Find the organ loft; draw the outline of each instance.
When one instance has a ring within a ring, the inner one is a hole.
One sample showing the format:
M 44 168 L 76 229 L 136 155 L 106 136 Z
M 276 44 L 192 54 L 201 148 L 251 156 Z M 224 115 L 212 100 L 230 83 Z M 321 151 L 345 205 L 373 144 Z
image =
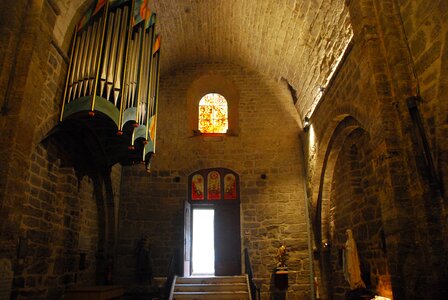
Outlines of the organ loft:
M 448 2 L 444 0 L 194 0 L 1 0 L 0 29 L 0 299 L 338 299 L 448 299 L 448 209 L 446 189 L 448 178 Z

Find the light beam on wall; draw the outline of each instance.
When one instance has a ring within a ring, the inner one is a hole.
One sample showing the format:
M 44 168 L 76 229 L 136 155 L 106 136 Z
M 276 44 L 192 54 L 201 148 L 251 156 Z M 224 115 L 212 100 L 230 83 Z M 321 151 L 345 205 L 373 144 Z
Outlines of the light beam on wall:
M 312 115 L 319 104 L 327 88 L 341 66 L 344 58 L 348 54 L 353 37 L 353 31 L 350 36 L 346 41 L 340 56 L 336 59 L 332 69 L 329 75 L 322 84 L 316 87 L 314 99 L 309 110 L 305 116 L 311 119 Z

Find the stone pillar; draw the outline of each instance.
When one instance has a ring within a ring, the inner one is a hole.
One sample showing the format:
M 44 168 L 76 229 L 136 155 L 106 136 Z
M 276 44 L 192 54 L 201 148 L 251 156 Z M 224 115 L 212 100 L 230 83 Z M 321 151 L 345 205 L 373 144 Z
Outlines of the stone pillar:
M 363 48 L 370 63 L 378 99 L 382 103 L 381 120 L 382 125 L 379 131 L 371 133 L 373 141 L 384 140 L 373 148 L 375 169 L 388 176 L 383 177 L 379 185 L 385 187 L 380 194 L 388 253 L 388 259 L 395 299 L 411 299 L 415 297 L 430 299 L 442 299 L 446 276 L 445 271 L 446 251 L 442 240 L 443 224 L 440 201 L 431 190 L 428 177 L 419 164 L 420 151 L 416 145 L 415 125 L 411 119 L 406 102 L 409 97 L 419 94 L 419 80 L 414 64 L 397 1 L 365 0 L 361 1 L 348 1 L 356 42 Z

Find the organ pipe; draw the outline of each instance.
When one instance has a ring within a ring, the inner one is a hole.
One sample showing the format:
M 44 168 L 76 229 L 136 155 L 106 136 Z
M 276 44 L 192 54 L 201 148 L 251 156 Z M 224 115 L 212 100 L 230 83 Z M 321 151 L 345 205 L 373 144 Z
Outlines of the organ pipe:
M 100 64 L 99 62 L 101 59 L 103 47 L 99 46 L 98 56 L 95 58 L 98 60 L 97 65 L 94 82 L 92 95 L 91 96 L 91 115 L 94 115 L 95 103 L 97 88 L 99 77 L 99 68 Z M 106 30 L 107 26 L 106 27 L 107 22 L 109 6 L 109 1 L 106 2 L 106 6 L 104 9 L 102 24 L 103 26 L 101 34 L 101 38 L 99 39 L 100 43 L 98 44 L 102 45 L 103 43 Z
M 65 107 L 65 103 L 66 101 L 68 102 L 69 101 L 68 97 L 70 97 L 69 92 L 70 94 L 72 82 L 71 84 L 70 81 L 70 77 L 69 77 L 73 69 L 72 64 L 69 64 L 68 73 L 68 75 L 66 79 L 66 88 L 64 91 L 63 101 L 62 104 L 62 108 L 61 110 L 62 112 L 60 116 L 60 121 L 62 121 L 63 113 Z M 70 57 L 70 61 L 74 60 L 73 59 L 74 51 L 76 44 L 76 29 L 74 35 L 74 40 L 72 45 Z
M 125 64 L 121 61 L 119 69 L 124 65 L 123 70 L 123 75 L 122 98 L 120 102 L 120 111 L 118 125 L 118 132 L 120 136 L 122 134 L 123 124 L 123 111 L 127 108 L 129 91 L 129 86 L 128 82 L 129 76 L 129 64 Z M 130 53 L 131 53 L 130 49 L 132 38 L 131 40 L 132 34 L 132 24 L 131 26 L 132 13 L 131 15 L 127 31 L 126 39 L 126 43 L 127 47 L 123 46 L 125 53 L 124 61 L 125 59 L 126 63 L 131 56 Z M 130 12 L 134 12 L 134 0 L 131 5 Z M 126 16 L 123 21 L 125 24 Z M 124 37 L 123 40 L 124 42 Z
M 142 131 L 136 136 L 136 129 L 132 130 L 132 137 L 128 143 L 133 146 L 136 138 L 141 138 L 147 141 L 151 139 L 150 128 L 155 119 L 157 112 L 157 92 L 160 74 L 160 49 L 152 50 L 155 44 L 155 15 L 150 16 L 140 1 L 115 0 L 106 2 L 96 14 L 91 12 L 85 18 L 82 26 L 77 26 L 74 33 L 63 99 L 60 121 L 64 120 L 64 112 L 70 106 L 68 114 L 72 113 L 74 105 L 90 101 L 90 108 L 89 115 L 94 117 L 96 109 L 96 100 L 101 101 L 102 107 L 107 103 L 118 111 L 118 120 L 114 119 L 119 135 L 123 134 L 123 126 L 129 121 L 133 122 L 134 127 L 144 124 L 146 132 Z M 140 5 L 139 9 L 134 9 L 136 2 Z M 149 23 L 149 17 L 154 18 L 153 22 Z M 137 17 L 136 12 L 142 14 Z

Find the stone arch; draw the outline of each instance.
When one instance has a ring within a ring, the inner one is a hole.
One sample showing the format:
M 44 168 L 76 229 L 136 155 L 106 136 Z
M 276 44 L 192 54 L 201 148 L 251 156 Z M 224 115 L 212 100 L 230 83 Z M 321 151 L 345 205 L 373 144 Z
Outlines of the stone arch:
M 391 291 L 391 284 L 386 251 L 381 205 L 379 197 L 375 192 L 378 186 L 373 168 L 371 138 L 369 132 L 365 130 L 361 123 L 351 116 L 344 116 L 332 132 L 323 158 L 319 181 L 315 223 L 315 233 L 316 245 L 319 252 L 320 277 L 323 295 L 329 299 L 343 297 L 342 291 L 348 290 L 348 286 L 343 276 L 341 262 L 342 248 L 345 241 L 344 236 L 340 233 L 349 228 L 354 230 L 357 241 L 361 259 L 361 270 L 367 285 L 387 296 Z M 348 193 L 347 198 L 341 191 Z
M 361 126 L 354 118 L 347 116 L 338 125 L 331 136 L 325 155 L 322 167 L 318 191 L 317 204 L 316 225 L 317 235 L 316 233 L 317 242 L 320 243 L 324 242 L 329 237 L 325 235 L 328 231 L 328 221 L 330 205 L 329 206 L 330 199 L 332 179 L 336 162 L 337 159 L 346 138 L 356 130 L 361 128 Z
M 367 111 L 359 107 L 359 103 L 353 102 L 349 102 L 347 103 L 343 103 L 332 109 L 331 115 L 325 115 L 325 119 L 320 116 L 320 112 L 318 110 L 311 118 L 310 123 L 313 124 L 318 118 L 321 123 L 318 128 L 314 126 L 315 144 L 315 160 L 312 172 L 309 179 L 311 183 L 312 189 L 311 200 L 312 214 L 316 217 L 318 203 L 321 191 L 320 187 L 325 168 L 326 159 L 329 154 L 328 150 L 336 137 L 338 136 L 340 131 L 344 131 L 344 138 L 353 130 L 358 127 L 367 128 L 371 128 L 374 123 L 374 116 Z M 350 130 L 342 129 L 346 127 Z
M 319 289 L 323 299 L 331 299 L 333 295 L 332 285 L 330 241 L 327 235 L 323 236 L 329 226 L 329 215 L 330 205 L 331 185 L 336 162 L 345 140 L 350 134 L 361 127 L 360 123 L 354 118 L 347 114 L 342 114 L 330 121 L 331 127 L 324 131 L 316 155 L 316 160 L 315 171 L 312 175 L 313 194 L 312 203 L 314 207 L 312 219 L 314 230 L 314 236 L 315 248 L 319 254 L 317 273 L 318 283 Z
M 56 43 L 60 46 L 63 51 L 68 52 L 73 37 L 73 33 L 76 25 L 88 8 L 93 4 L 95 0 L 77 0 L 73 1 L 65 0 L 56 4 L 52 1 L 52 7 L 56 14 L 56 18 L 54 26 L 52 29 L 54 38 Z

